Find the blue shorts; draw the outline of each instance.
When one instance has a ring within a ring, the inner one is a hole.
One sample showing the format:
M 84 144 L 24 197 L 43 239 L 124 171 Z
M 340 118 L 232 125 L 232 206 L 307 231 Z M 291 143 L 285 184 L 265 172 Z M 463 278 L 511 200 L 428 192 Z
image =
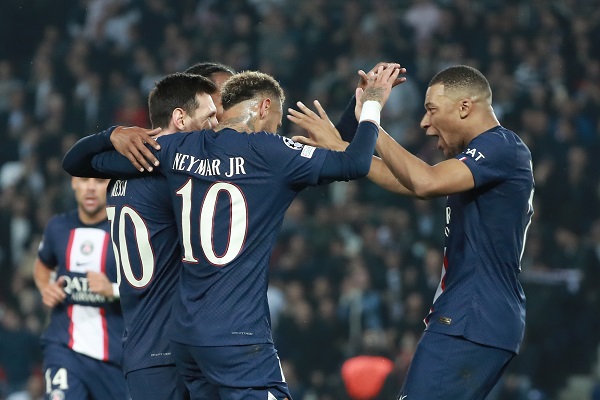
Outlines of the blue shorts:
M 507 350 L 482 345 L 469 341 L 462 337 L 452 336 L 426 331 L 418 344 L 407 374 L 405 382 L 399 394 L 397 399 L 416 400 L 440 400 L 444 399 L 463 400 L 483 400 L 496 384 L 515 354 Z
M 258 344 L 252 345 L 213 347 L 193 346 L 172 342 L 171 349 L 178 368 L 190 392 L 192 400 L 277 400 L 292 399 L 285 381 L 278 356 L 273 344 Z
M 127 382 L 132 400 L 190 400 L 189 393 L 181 376 L 178 372 L 174 364 L 169 365 L 150 367 L 132 371 L 126 374 Z
M 128 400 L 129 396 L 123 372 L 118 365 L 102 361 L 80 354 L 65 346 L 57 343 L 49 343 L 44 346 L 44 360 L 43 364 L 46 392 L 45 398 L 51 400 L 86 400 L 90 399 L 97 400 L 105 399 L 118 400 Z

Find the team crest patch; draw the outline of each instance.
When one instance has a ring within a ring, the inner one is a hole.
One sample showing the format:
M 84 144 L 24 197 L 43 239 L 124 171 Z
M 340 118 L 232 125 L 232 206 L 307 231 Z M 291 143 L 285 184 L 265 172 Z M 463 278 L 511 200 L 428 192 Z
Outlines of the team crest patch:
M 283 137 L 283 140 L 286 145 L 287 146 L 292 149 L 295 150 L 301 150 L 303 146 L 303 144 L 293 141 L 291 138 Z
M 81 245 L 80 250 L 82 254 L 87 255 L 88 255 L 92 253 L 94 248 L 93 243 L 90 241 L 84 241 Z
M 49 400 L 63 400 L 65 399 L 65 395 L 63 391 L 59 389 L 54 389 L 49 395 Z

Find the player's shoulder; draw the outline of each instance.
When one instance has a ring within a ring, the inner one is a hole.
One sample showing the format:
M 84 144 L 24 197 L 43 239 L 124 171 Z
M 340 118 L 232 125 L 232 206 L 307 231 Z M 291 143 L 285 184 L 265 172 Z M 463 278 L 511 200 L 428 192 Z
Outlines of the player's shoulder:
M 198 131 L 180 132 L 176 132 L 164 135 L 157 138 L 156 140 L 162 147 L 167 146 L 179 145 L 186 142 L 195 141 L 202 138 L 202 135 L 209 133 L 214 133 L 214 131 L 208 130 L 200 130 Z
M 301 151 L 304 145 L 291 139 L 291 138 L 274 133 L 261 131 L 259 132 L 255 132 L 249 135 L 250 139 L 258 143 L 263 143 L 267 144 L 284 149 L 290 149 L 296 151 Z
M 69 225 L 76 224 L 79 220 L 76 208 L 75 210 L 71 210 L 53 215 L 48 221 L 46 226 L 51 227 L 65 225 Z

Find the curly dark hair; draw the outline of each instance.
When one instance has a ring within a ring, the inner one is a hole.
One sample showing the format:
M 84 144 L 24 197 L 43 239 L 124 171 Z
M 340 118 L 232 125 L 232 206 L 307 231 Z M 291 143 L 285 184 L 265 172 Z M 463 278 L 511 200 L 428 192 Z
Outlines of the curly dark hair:
M 226 110 L 244 101 L 260 96 L 266 96 L 275 97 L 282 105 L 285 100 L 285 95 L 279 83 L 271 75 L 256 71 L 244 71 L 234 75 L 226 81 L 221 90 L 223 109 Z

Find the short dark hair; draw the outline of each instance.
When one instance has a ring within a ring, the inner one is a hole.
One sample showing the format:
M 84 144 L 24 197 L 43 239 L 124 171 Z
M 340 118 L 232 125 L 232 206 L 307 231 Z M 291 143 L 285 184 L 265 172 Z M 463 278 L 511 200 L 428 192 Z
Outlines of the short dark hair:
M 211 95 L 217 92 L 217 87 L 212 81 L 205 77 L 199 75 L 183 73 L 173 73 L 165 77 L 158 82 L 150 93 L 148 100 L 148 105 L 151 123 L 154 128 L 159 127 L 168 127 L 172 113 L 175 108 L 180 108 L 191 115 L 198 106 L 196 96 L 199 93 L 205 93 Z
M 234 75 L 226 81 L 221 90 L 223 110 L 226 110 L 242 102 L 256 97 L 260 95 L 276 97 L 282 105 L 285 100 L 285 95 L 280 85 L 272 76 L 258 71 L 244 71 Z
M 214 62 L 200 62 L 190 67 L 184 71 L 186 73 L 200 75 L 209 78 L 216 73 L 226 73 L 232 75 L 236 73 L 234 69 L 226 65 L 220 63 Z
M 442 84 L 450 90 L 462 90 L 468 93 L 484 95 L 491 103 L 492 92 L 488 81 L 484 75 L 478 70 L 472 67 L 465 65 L 457 65 L 445 69 L 437 73 L 430 81 L 429 86 L 432 86 L 436 84 Z

